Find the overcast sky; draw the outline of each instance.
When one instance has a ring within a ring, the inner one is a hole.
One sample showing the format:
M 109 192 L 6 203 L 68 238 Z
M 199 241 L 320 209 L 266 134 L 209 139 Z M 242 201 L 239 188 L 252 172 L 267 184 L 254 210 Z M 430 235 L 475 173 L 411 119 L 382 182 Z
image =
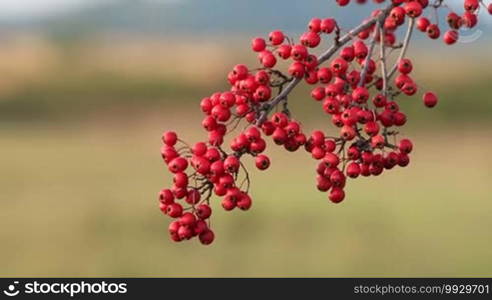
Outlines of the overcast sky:
M 21 18 L 41 16 L 55 14 L 58 12 L 78 8 L 83 5 L 92 4 L 98 0 L 0 0 L 0 17 L 5 18 L 16 18 L 21 17 Z M 100 2 L 105 0 L 99 0 Z

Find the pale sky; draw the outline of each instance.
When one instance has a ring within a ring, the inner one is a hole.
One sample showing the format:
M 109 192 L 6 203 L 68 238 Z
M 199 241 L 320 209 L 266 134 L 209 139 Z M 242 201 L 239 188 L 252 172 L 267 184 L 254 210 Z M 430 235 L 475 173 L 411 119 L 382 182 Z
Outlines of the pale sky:
M 112 1 L 119 1 L 117 0 L 0 0 L 0 18 L 25 18 L 41 16 L 52 15 L 63 11 L 80 8 L 81 6 Z M 454 8 L 459 8 L 462 6 L 463 0 L 448 0 L 445 2 Z M 134 0 L 137 1 L 159 2 L 163 3 L 177 3 L 184 0 Z M 486 16 L 487 21 L 491 21 L 492 17 Z M 486 15 L 485 9 L 482 9 L 482 14 Z M 456 10 L 460 12 L 460 9 Z
M 48 15 L 55 14 L 58 12 L 80 7 L 82 5 L 87 5 L 96 2 L 100 2 L 105 0 L 32 0 L 0 0 L 0 17 L 6 17 L 10 18 L 15 17 L 27 17 Z

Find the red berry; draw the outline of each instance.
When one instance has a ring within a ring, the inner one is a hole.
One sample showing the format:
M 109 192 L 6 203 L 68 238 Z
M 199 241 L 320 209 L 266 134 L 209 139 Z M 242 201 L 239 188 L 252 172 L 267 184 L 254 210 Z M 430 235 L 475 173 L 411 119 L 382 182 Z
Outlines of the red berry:
M 240 165 L 240 163 L 237 157 L 233 156 L 228 156 L 224 161 L 224 168 L 227 172 L 232 173 L 237 173 L 239 169 Z
M 331 18 L 327 18 L 329 19 L 324 19 L 321 21 L 320 28 L 323 33 L 329 34 L 333 32 L 336 27 L 337 24 L 335 20 Z
M 303 77 L 305 73 L 305 69 L 304 64 L 303 64 L 300 62 L 293 62 L 289 68 L 288 71 L 290 75 L 297 78 L 301 78 Z
M 469 12 L 473 12 L 477 10 L 479 6 L 479 1 L 477 0 L 465 0 L 464 2 L 464 6 L 465 10 Z
M 347 167 L 347 176 L 351 178 L 356 178 L 360 175 L 361 171 L 359 164 L 355 162 L 351 162 Z
M 199 204 L 196 209 L 196 213 L 197 217 L 203 220 L 207 219 L 211 216 L 212 212 L 212 210 L 209 205 L 203 204 Z
M 412 152 L 413 146 L 412 142 L 408 139 L 402 139 L 399 144 L 399 149 L 402 153 L 409 154 Z
M 162 138 L 163 141 L 166 145 L 171 147 L 175 145 L 177 141 L 177 135 L 175 132 L 171 131 L 168 131 L 163 133 Z
M 430 24 L 427 28 L 426 33 L 427 31 L 427 35 L 432 39 L 436 39 L 439 38 L 440 34 L 440 30 L 438 26 L 435 24 Z
M 237 207 L 242 210 L 245 211 L 250 209 L 252 205 L 252 200 L 249 196 L 249 195 L 243 192 L 241 192 L 241 194 L 238 199 L 237 203 Z
M 262 65 L 266 68 L 272 68 L 276 65 L 277 61 L 275 57 L 270 51 L 266 50 L 260 53 L 261 56 L 260 61 Z
M 189 204 L 193 205 L 199 203 L 200 201 L 201 196 L 200 192 L 196 189 L 195 190 L 194 188 L 189 190 L 185 201 Z
M 172 218 L 177 218 L 181 216 L 183 211 L 183 209 L 181 205 L 177 203 L 173 203 L 167 206 L 167 214 Z
M 274 45 L 279 45 L 283 43 L 285 38 L 284 34 L 280 31 L 274 31 L 269 34 L 269 39 L 273 46 Z
M 350 0 L 336 0 L 337 3 L 341 6 L 345 6 L 349 4 Z
M 258 155 L 255 159 L 255 163 L 257 168 L 261 170 L 265 170 L 270 166 L 270 162 L 269 158 L 265 155 Z
M 410 1 L 412 2 L 407 2 L 404 7 L 406 13 L 409 17 L 414 18 L 419 17 L 422 13 L 422 5 L 417 1 Z
M 438 102 L 438 98 L 435 94 L 431 92 L 428 92 L 423 95 L 423 97 L 424 105 L 427 107 L 432 108 L 436 106 Z
M 412 72 L 413 67 L 412 62 L 408 59 L 403 59 L 399 61 L 398 66 L 398 71 L 403 74 L 408 74 Z
M 321 31 L 321 26 L 322 20 L 318 18 L 312 18 L 308 25 L 308 28 L 311 32 L 318 33 Z
M 459 37 L 459 33 L 455 30 L 450 30 L 446 32 L 443 37 L 445 43 L 449 45 L 455 44 L 457 40 L 458 42 Z
M 416 25 L 419 30 L 423 32 L 426 32 L 428 27 L 430 24 L 430 22 L 428 18 L 424 17 L 419 17 L 421 18 L 417 19 Z
M 174 196 L 171 190 L 167 189 L 164 189 L 160 191 L 159 196 L 159 201 L 162 203 L 167 205 L 170 204 L 174 203 Z
M 284 59 L 286 59 L 290 58 L 292 51 L 292 46 L 290 45 L 288 45 L 284 44 L 286 45 L 281 45 L 277 50 L 277 52 L 278 56 Z
M 345 197 L 345 193 L 344 193 L 343 189 L 339 188 L 333 188 L 330 193 L 329 196 L 330 201 L 334 203 L 339 203 L 343 201 Z
M 308 54 L 308 51 L 305 46 L 301 45 L 294 45 L 292 48 L 291 52 L 291 56 L 297 61 L 301 61 L 307 58 Z
M 169 170 L 173 173 L 177 173 L 182 172 L 188 167 L 188 162 L 185 158 L 181 157 L 176 157 L 170 162 L 168 166 Z
M 200 241 L 203 245 L 207 245 L 211 244 L 214 240 L 214 235 L 213 231 L 209 230 L 206 230 L 199 235 L 199 239 Z
M 256 52 L 260 52 L 266 49 L 266 43 L 264 39 L 262 38 L 256 38 L 252 40 L 252 50 Z
M 192 213 L 188 212 L 186 212 L 180 217 L 179 221 L 182 226 L 190 226 L 194 224 L 196 220 L 196 218 Z

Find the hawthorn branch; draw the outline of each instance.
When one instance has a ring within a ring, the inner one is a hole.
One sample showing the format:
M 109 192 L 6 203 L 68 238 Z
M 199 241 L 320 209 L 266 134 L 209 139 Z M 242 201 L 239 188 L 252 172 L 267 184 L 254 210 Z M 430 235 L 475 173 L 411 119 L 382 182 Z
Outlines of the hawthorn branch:
M 386 50 L 385 46 L 384 33 L 383 26 L 380 22 L 379 24 L 380 36 L 380 61 L 381 73 L 383 84 L 383 95 L 386 96 L 388 86 L 387 85 L 388 76 L 387 76 L 386 55 Z
M 380 14 L 359 25 L 340 38 L 327 50 L 318 57 L 318 65 L 322 64 L 328 60 L 342 47 L 350 41 L 356 36 L 360 33 L 372 27 L 378 22 L 383 22 L 391 10 L 394 6 L 390 5 L 383 9 Z M 255 125 L 261 125 L 266 119 L 271 110 L 275 107 L 291 93 L 294 89 L 302 80 L 302 78 L 294 78 L 285 88 L 285 89 L 274 98 L 268 102 L 263 105 L 260 110 L 261 112 L 257 121 Z

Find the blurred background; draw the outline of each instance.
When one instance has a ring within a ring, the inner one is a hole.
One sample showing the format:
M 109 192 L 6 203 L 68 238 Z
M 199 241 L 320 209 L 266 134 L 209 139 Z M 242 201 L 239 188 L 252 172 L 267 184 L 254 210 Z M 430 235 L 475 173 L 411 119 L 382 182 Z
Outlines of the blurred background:
M 490 16 L 477 30 L 463 34 L 474 37 L 472 41 L 447 47 L 441 42 L 429 42 L 418 32 L 409 54 L 415 63 L 415 76 L 422 90 L 436 90 L 442 102 L 433 110 L 425 109 L 419 96 L 400 100 L 410 118 L 403 135 L 413 139 L 416 149 L 409 168 L 391 171 L 377 178 L 362 179 L 350 182 L 345 202 L 337 206 L 328 202 L 327 194 L 316 192 L 314 174 L 315 162 L 303 153 L 287 153 L 272 145 L 268 152 L 273 159 L 271 170 L 263 173 L 252 171 L 254 205 L 251 211 L 226 213 L 219 209 L 214 210 L 215 243 L 207 248 L 195 241 L 179 244 L 171 243 L 167 233 L 168 220 L 158 209 L 156 194 L 171 181 L 160 158 L 160 136 L 163 130 L 175 129 L 188 141 L 202 140 L 199 103 L 202 97 L 226 88 L 225 75 L 234 64 L 242 62 L 256 65 L 255 55 L 249 51 L 251 37 L 279 28 L 297 37 L 311 17 L 337 16 L 347 28 L 358 23 L 368 13 L 369 7 L 336 8 L 329 0 L 228 1 L 224 0 L 1 0 L 0 10 L 0 276 L 439 276 L 492 276 L 492 199 L 490 189 L 492 178 L 492 130 L 490 86 L 492 80 L 491 33 Z M 308 132 L 317 127 L 334 129 L 315 102 L 301 89 L 291 101 L 292 110 Z

